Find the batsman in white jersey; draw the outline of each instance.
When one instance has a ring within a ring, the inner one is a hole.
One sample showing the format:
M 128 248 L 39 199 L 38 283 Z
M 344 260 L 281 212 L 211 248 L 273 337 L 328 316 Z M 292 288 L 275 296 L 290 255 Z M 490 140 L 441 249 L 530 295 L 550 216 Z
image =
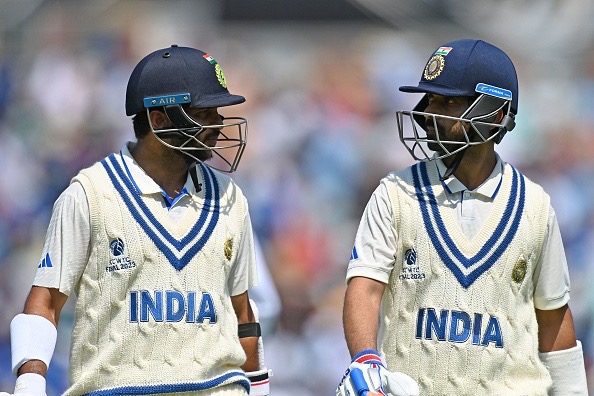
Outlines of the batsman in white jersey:
M 40 264 L 22 314 L 17 315 L 11 323 L 12 367 L 17 378 L 14 395 L 45 396 L 45 376 L 55 347 L 57 323 L 63 306 L 70 295 L 76 294 L 76 310 L 70 359 L 70 386 L 65 395 L 265 395 L 269 394 L 268 371 L 265 366 L 256 308 L 246 292 L 258 283 L 253 237 L 247 202 L 241 190 L 226 173 L 236 169 L 246 144 L 247 122 L 244 118 L 222 118 L 216 108 L 245 102 L 244 97 L 229 93 L 223 70 L 212 56 L 196 49 L 174 46 L 152 52 L 138 63 L 129 80 L 126 97 L 126 114 L 132 116 L 136 141 L 127 143 L 117 152 L 79 173 L 55 203 Z
M 570 288 L 567 264 L 557 220 L 549 198 L 542 188 L 499 157 L 494 148 L 514 126 L 518 107 L 518 81 L 513 63 L 502 50 L 481 40 L 463 39 L 444 44 L 430 55 L 418 86 L 401 86 L 400 91 L 424 94 L 414 110 L 397 112 L 399 137 L 413 157 L 420 162 L 406 169 L 386 175 L 372 195 L 362 216 L 348 268 L 343 318 L 346 341 L 353 359 L 336 391 L 336 395 L 494 395 L 509 396 L 532 395 L 588 395 L 581 343 L 576 340 L 572 315 L 568 305 Z

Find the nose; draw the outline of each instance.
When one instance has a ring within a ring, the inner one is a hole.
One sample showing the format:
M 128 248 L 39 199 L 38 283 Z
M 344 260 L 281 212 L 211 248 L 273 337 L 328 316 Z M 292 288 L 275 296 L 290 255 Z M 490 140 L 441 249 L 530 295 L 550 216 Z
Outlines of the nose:
M 208 120 L 209 125 L 221 125 L 223 122 L 224 117 L 217 112 L 213 112 L 208 118 L 207 122 Z

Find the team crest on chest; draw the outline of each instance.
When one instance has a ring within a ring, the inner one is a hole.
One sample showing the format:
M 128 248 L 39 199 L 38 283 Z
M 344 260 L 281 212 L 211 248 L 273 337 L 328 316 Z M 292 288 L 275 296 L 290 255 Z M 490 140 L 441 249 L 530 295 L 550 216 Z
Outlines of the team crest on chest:
M 527 264 L 526 260 L 522 259 L 520 259 L 515 265 L 512 271 L 512 275 L 511 276 L 513 281 L 517 283 L 521 283 L 524 279 L 527 271 Z
M 224 244 L 224 254 L 227 260 L 231 260 L 233 252 L 233 242 L 231 238 L 227 238 L 227 239 Z

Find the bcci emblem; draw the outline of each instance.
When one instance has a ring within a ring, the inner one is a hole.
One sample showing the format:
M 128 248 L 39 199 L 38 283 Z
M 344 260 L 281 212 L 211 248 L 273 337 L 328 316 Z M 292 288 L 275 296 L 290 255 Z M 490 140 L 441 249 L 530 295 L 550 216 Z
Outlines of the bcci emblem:
M 219 64 L 217 64 L 219 63 L 215 64 L 215 70 L 217 78 L 218 81 L 223 88 L 227 88 L 227 84 L 225 76 L 223 71 Z
M 226 259 L 230 261 L 232 257 L 233 251 L 233 242 L 231 238 L 229 238 L 225 241 L 224 246 L 224 254 Z
M 114 257 L 122 256 L 124 253 L 124 242 L 119 238 L 115 239 L 110 242 L 110 250 Z
M 513 281 L 517 283 L 521 283 L 524 279 L 527 271 L 527 263 L 524 259 L 520 259 L 515 265 L 512 271 L 512 275 L 511 276 Z
M 432 80 L 436 78 L 440 75 L 444 68 L 445 64 L 445 58 L 441 55 L 433 55 L 429 60 L 424 70 L 423 76 L 427 80 Z

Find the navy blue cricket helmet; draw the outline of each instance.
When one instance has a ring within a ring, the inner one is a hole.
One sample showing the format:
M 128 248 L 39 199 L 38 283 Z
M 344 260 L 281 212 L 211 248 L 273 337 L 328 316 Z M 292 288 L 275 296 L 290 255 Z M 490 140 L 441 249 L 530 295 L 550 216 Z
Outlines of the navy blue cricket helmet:
M 463 39 L 448 42 L 436 49 L 429 58 L 424 68 L 418 86 L 402 86 L 398 89 L 403 92 L 425 94 L 412 111 L 397 111 L 397 117 L 400 139 L 415 159 L 424 160 L 442 158 L 462 152 L 470 146 L 487 142 L 492 140 L 499 143 L 507 131 L 512 130 L 515 125 L 514 118 L 518 110 L 518 82 L 516 70 L 509 56 L 499 48 L 482 40 Z M 467 111 L 457 119 L 471 126 L 466 134 L 466 141 L 456 142 L 440 139 L 437 120 L 441 115 L 424 112 L 428 104 L 427 94 L 455 97 L 463 96 L 476 98 Z M 430 155 L 426 149 L 427 143 L 433 143 L 443 149 L 436 156 Z M 437 132 L 435 137 L 426 137 L 425 125 L 432 121 Z M 495 117 L 502 110 L 505 117 L 499 122 L 495 122 Z M 404 122 L 405 118 L 410 119 L 412 127 L 407 130 Z M 416 127 L 420 125 L 421 131 Z
M 209 161 L 206 165 L 227 172 L 235 171 L 241 158 L 247 139 L 247 119 L 240 117 L 226 117 L 221 125 L 201 125 L 186 112 L 187 108 L 215 108 L 236 105 L 245 102 L 244 96 L 232 94 L 228 91 L 226 78 L 220 65 L 210 54 L 193 48 L 173 46 L 157 50 L 144 57 L 133 70 L 127 85 L 125 109 L 128 116 L 146 112 L 148 116 L 151 110 L 155 109 L 164 111 L 172 123 L 171 127 L 156 129 L 149 119 L 150 128 L 160 142 L 169 147 L 180 151 L 199 162 Z M 215 147 L 209 147 L 200 140 L 200 132 L 215 129 L 220 133 Z M 182 138 L 183 142 L 178 144 L 163 140 L 171 137 Z
M 197 49 L 172 45 L 171 47 L 157 50 L 143 58 L 133 70 L 128 83 L 126 95 L 126 114 L 130 116 L 144 111 L 148 106 L 163 104 L 146 102 L 146 98 L 156 98 L 167 97 L 171 95 L 188 93 L 190 97 L 183 100 L 183 104 L 187 104 L 191 107 L 204 108 L 229 106 L 239 104 L 246 100 L 243 96 L 231 94 L 228 90 L 226 80 L 221 68 L 214 58 L 208 54 Z

